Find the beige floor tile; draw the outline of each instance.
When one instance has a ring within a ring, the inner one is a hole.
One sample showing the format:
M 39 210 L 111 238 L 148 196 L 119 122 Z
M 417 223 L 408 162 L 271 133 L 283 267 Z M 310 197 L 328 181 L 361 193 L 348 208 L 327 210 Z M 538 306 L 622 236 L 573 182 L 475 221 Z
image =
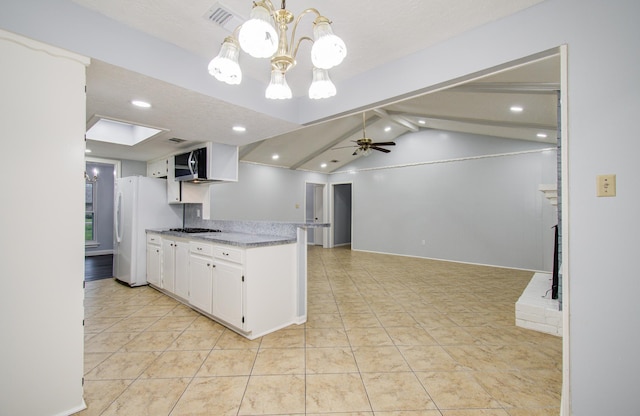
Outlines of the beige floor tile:
M 84 374 L 86 374 L 92 370 L 98 365 L 108 358 L 113 353 L 88 353 L 88 352 L 84 354 Z
M 146 330 L 151 331 L 180 331 L 184 330 L 188 327 L 195 321 L 196 317 L 174 316 L 166 316 L 159 319 L 152 325 Z
M 309 312 L 306 324 L 306 328 L 320 329 L 323 328 L 338 328 L 342 329 L 343 325 L 340 314 L 336 313 L 317 313 Z
M 92 336 L 85 344 L 85 352 L 93 353 L 106 352 L 113 352 L 117 351 L 137 336 L 139 333 L 105 333 L 103 332 Z
M 329 249 L 310 247 L 308 261 L 308 321 L 303 325 L 289 327 L 252 341 L 242 337 L 150 287 L 130 289 L 109 279 L 87 283 L 85 290 L 85 398 L 89 408 L 79 414 L 128 415 L 179 416 L 191 415 L 368 416 L 557 416 L 559 409 L 562 374 L 562 338 L 514 327 L 514 304 L 532 276 L 530 272 L 357 252 L 345 248 Z
M 259 347 L 261 343 L 262 339 L 260 338 L 254 340 L 250 340 L 240 335 L 226 328 L 218 340 L 214 348 L 217 349 L 254 349 Z
M 303 348 L 305 345 L 305 331 L 303 327 L 294 326 L 290 328 L 286 328 L 267 335 L 263 337 L 260 346 L 261 349 L 272 348 Z
M 151 365 L 146 368 L 140 376 L 140 378 L 170 378 L 193 377 L 200 368 L 208 355 L 208 351 L 164 351 Z
M 399 346 L 399 350 L 413 371 L 460 371 L 466 368 L 461 365 L 443 348 L 439 346 Z
M 472 345 L 479 342 L 472 334 L 471 330 L 475 328 L 466 328 L 454 326 L 449 326 L 447 327 L 443 327 L 428 329 L 427 331 L 436 341 L 439 345 Z
M 486 390 L 506 408 L 536 408 L 553 407 L 559 409 L 560 401 L 560 392 L 558 388 L 562 375 L 560 371 L 552 370 L 534 370 L 532 371 L 502 372 L 497 371 L 489 372 L 475 372 L 474 377 Z
M 113 354 L 84 376 L 86 380 L 128 379 L 136 379 L 143 371 L 147 367 L 161 354 L 157 352 L 118 352 Z
M 179 336 L 166 348 L 169 350 L 204 350 L 209 351 L 214 347 L 224 330 L 221 328 L 211 331 L 189 331 L 179 332 Z
M 394 346 L 388 347 L 355 347 L 353 350 L 360 373 L 401 372 L 410 371 L 410 368 L 398 348 Z
M 345 329 L 360 328 L 381 328 L 382 325 L 374 313 L 370 312 L 366 312 L 362 313 L 358 312 L 342 312 L 342 319 Z
M 459 409 L 455 410 L 442 410 L 442 416 L 511 416 L 505 410 L 501 409 Z
M 370 328 L 351 328 L 346 330 L 347 335 L 351 346 L 390 346 L 395 345 L 384 327 L 372 327 Z
M 345 330 L 341 328 L 308 328 L 306 331 L 306 347 L 333 347 L 348 346 L 350 345 Z
M 419 381 L 413 373 L 409 372 L 400 372 L 398 373 L 372 373 L 362 374 L 363 381 L 374 412 L 383 411 L 414 410 L 427 410 L 436 409 L 435 405 Z
M 135 338 L 123 346 L 121 350 L 129 352 L 138 351 L 163 351 L 180 336 L 181 332 L 177 331 L 153 331 L 149 332 L 144 332 L 137 334 Z
M 397 345 L 438 345 L 437 341 L 425 330 L 419 325 L 408 327 L 385 327 L 394 344 Z
M 198 378 L 194 379 L 189 385 L 171 413 L 171 416 L 234 416 L 238 414 L 242 398 L 248 382 L 248 377 L 245 376 L 241 377 L 220 377 Z
M 238 415 L 264 415 L 305 413 L 305 377 L 302 375 L 269 375 L 267 376 L 252 376 L 249 381 L 239 410 Z
M 361 378 L 358 374 L 350 373 L 348 374 L 316 374 L 307 376 L 306 391 L 306 408 L 309 413 L 326 413 L 343 412 L 368 411 L 372 410 Z
M 432 372 L 428 373 L 415 373 L 439 409 L 486 408 L 501 408 L 500 403 L 487 393 L 483 387 L 474 379 L 473 375 L 467 372 Z
M 214 321 L 209 318 L 202 315 L 198 315 L 194 321 L 185 329 L 188 331 L 211 331 L 224 330 L 224 327 L 218 323 Z
M 286 349 L 260 349 L 257 355 L 251 374 L 254 375 L 297 374 L 305 374 L 305 350 L 302 348 L 288 348 Z
M 144 380 L 137 380 L 130 385 L 102 414 L 104 416 L 121 416 L 125 415 L 148 416 L 161 416 L 168 415 L 188 385 L 189 379 L 148 379 Z
M 76 414 L 78 416 L 99 416 L 132 382 L 132 380 L 86 380 L 83 386 L 84 392 L 84 398 L 88 408 Z
M 257 355 L 257 349 L 241 349 L 221 350 L 213 349 L 210 353 L 196 375 L 196 377 L 229 376 L 250 375 Z
M 332 373 L 343 373 L 358 372 L 358 368 L 353 354 L 351 348 L 347 347 L 338 347 L 334 348 L 306 348 L 306 374 Z

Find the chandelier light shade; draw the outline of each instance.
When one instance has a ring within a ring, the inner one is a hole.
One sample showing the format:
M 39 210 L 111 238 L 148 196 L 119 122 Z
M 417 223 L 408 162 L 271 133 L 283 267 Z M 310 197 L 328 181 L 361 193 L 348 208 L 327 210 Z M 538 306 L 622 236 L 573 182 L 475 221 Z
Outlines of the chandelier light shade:
M 284 73 L 276 69 L 272 69 L 271 75 L 271 79 L 270 83 L 267 88 L 265 93 L 265 97 L 269 99 L 288 99 L 292 98 L 292 92 L 290 88 L 287 83 Z
M 251 12 L 250 19 L 241 26 L 238 37 L 240 45 L 243 51 L 256 58 L 268 58 L 274 55 L 277 51 L 279 40 L 278 35 L 274 26 L 274 21 L 268 9 L 256 3 Z
M 330 69 L 340 64 L 346 56 L 346 46 L 342 40 L 338 36 L 334 35 L 329 21 L 325 18 L 318 18 L 314 23 L 314 27 L 313 31 L 315 40 L 311 52 L 312 63 L 315 67 L 323 69 Z
M 313 99 L 317 99 L 328 98 L 336 95 L 337 91 L 335 86 L 329 77 L 328 70 L 314 67 L 313 70 L 313 80 L 308 92 L 309 98 Z
M 238 62 L 239 54 L 239 49 L 238 42 L 232 37 L 227 37 L 223 43 L 219 53 L 209 64 L 208 69 L 210 74 L 220 81 L 224 82 L 231 85 L 236 85 L 241 83 L 242 77 L 241 69 Z
M 248 21 L 235 29 L 234 34 L 225 39 L 218 55 L 209 63 L 209 73 L 219 80 L 233 85 L 241 83 L 242 75 L 238 60 L 240 48 L 252 57 L 261 58 L 271 58 L 271 81 L 265 92 L 266 99 L 290 99 L 293 95 L 286 81 L 286 73 L 296 65 L 296 56 L 301 42 L 307 40 L 313 43 L 311 50 L 311 61 L 313 65 L 313 81 L 309 89 L 309 97 L 313 99 L 327 98 L 336 95 L 336 87 L 331 81 L 327 70 L 338 65 L 345 59 L 347 52 L 346 44 L 333 33 L 330 21 L 313 8 L 306 9 L 294 20 L 294 15 L 286 9 L 286 0 L 282 0 L 281 9 L 276 9 L 270 0 L 255 1 Z M 303 36 L 296 40 L 296 31 L 303 17 L 309 13 L 317 16 L 313 22 L 313 37 Z M 292 22 L 291 36 L 287 39 L 287 33 Z

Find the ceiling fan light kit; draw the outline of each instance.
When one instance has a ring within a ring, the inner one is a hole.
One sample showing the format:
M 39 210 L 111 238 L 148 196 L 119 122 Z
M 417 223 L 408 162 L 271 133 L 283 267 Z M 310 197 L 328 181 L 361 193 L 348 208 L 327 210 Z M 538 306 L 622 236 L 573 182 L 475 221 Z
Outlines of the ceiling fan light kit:
M 314 8 L 305 9 L 294 21 L 294 15 L 286 9 L 286 0 L 281 1 L 281 9 L 276 9 L 270 0 L 255 1 L 249 20 L 234 30 L 233 34 L 224 39 L 219 54 L 212 59 L 208 67 L 209 73 L 217 79 L 231 85 L 241 84 L 242 76 L 239 60 L 239 48 L 254 58 L 271 58 L 271 81 L 265 92 L 265 97 L 271 99 L 290 99 L 293 95 L 286 81 L 286 73 L 296 65 L 296 55 L 301 42 L 306 39 L 312 42 L 311 59 L 313 66 L 313 80 L 309 90 L 309 97 L 313 99 L 327 98 L 336 95 L 336 88 L 329 77 L 328 70 L 340 64 L 346 56 L 347 50 L 345 43 L 333 33 L 330 20 L 323 16 Z M 302 17 L 308 14 L 316 14 L 313 24 L 313 40 L 306 35 L 296 40 L 295 35 Z M 294 22 L 290 39 L 287 38 L 287 31 L 291 22 Z

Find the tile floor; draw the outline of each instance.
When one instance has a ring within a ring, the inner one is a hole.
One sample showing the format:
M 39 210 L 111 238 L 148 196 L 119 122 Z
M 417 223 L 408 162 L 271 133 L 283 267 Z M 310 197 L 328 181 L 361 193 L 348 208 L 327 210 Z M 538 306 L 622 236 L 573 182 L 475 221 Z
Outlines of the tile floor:
M 174 416 L 279 415 L 391 416 L 558 416 L 560 404 L 562 345 L 560 338 L 514 327 L 514 305 L 533 273 L 527 272 L 351 251 L 347 248 L 327 249 L 309 248 L 308 323 L 290 327 L 251 342 L 148 287 L 130 289 L 110 279 L 86 282 L 85 400 L 89 408 L 78 415 Z

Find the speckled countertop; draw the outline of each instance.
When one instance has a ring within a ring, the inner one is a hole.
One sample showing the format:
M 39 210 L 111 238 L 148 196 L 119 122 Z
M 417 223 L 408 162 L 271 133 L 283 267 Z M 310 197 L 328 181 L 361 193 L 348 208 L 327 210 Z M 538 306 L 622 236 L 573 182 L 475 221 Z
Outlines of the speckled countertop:
M 248 248 L 288 244 L 296 243 L 297 239 L 293 237 L 253 234 L 233 232 L 188 233 L 160 229 L 146 231 L 149 233 L 155 233 L 168 236 L 172 236 L 208 242 Z

